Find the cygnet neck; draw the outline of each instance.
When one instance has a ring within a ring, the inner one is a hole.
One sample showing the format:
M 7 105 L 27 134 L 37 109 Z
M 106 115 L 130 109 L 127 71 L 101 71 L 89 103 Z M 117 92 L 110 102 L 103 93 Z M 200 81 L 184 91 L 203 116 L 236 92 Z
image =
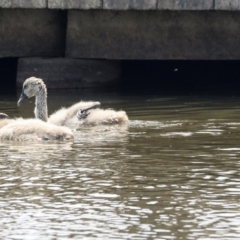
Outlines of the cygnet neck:
M 41 87 L 36 95 L 35 100 L 35 108 L 34 112 L 35 114 L 35 118 L 39 119 L 46 122 L 48 121 L 48 116 L 47 99 L 47 92 L 45 86 Z

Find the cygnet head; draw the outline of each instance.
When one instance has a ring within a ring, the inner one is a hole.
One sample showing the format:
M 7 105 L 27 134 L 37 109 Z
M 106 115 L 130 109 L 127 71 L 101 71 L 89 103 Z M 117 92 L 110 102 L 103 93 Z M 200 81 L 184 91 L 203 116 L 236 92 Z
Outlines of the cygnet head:
M 17 104 L 20 105 L 22 101 L 28 98 L 35 97 L 33 96 L 38 96 L 39 93 L 43 91 L 45 92 L 43 93 L 47 93 L 46 85 L 44 83 L 42 79 L 34 77 L 30 77 L 24 81 L 23 86 L 22 92 Z

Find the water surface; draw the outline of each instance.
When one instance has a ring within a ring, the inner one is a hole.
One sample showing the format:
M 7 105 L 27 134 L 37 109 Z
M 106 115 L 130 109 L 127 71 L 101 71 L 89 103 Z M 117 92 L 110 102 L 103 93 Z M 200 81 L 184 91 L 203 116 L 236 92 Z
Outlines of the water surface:
M 62 106 L 68 106 L 80 100 L 90 100 L 101 101 L 103 107 L 126 110 L 130 119 L 128 126 L 111 126 L 81 127 L 74 129 L 75 141 L 65 143 L 34 143 L 0 142 L 0 239 L 142 239 L 238 239 L 240 234 L 240 213 L 239 209 L 240 183 L 240 129 L 239 112 L 240 98 L 231 96 L 219 97 L 175 96 L 141 95 L 122 95 L 118 93 L 111 93 L 102 94 L 90 91 L 64 93 L 60 92 L 49 92 L 49 113 Z M 4 112 L 12 116 L 32 117 L 34 104 L 32 99 L 25 103 L 19 109 L 16 105 L 17 96 L 1 96 L 0 101 L 0 112 Z

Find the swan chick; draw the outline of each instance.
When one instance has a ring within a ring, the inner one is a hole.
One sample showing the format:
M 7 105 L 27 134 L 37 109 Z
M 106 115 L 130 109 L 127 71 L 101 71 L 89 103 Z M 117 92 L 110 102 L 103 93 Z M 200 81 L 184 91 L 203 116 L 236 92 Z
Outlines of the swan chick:
M 55 141 L 65 141 L 73 139 L 73 134 L 71 130 L 69 128 L 65 127 L 61 127 L 41 121 L 42 120 L 32 119 L 15 119 L 10 122 L 2 127 L 1 129 L 0 127 L 0 140 L 23 141 L 48 141 L 46 140 Z M 0 123 L 1 125 L 1 122 L 5 120 L 1 120 Z
M 48 118 L 47 94 L 47 89 L 45 84 L 42 79 L 34 77 L 30 77 L 24 81 L 21 95 L 17 103 L 19 107 L 24 100 L 28 98 L 35 97 L 35 108 L 34 110 L 35 118 L 55 124 L 59 126 L 61 126 L 78 125 L 79 123 L 77 116 L 77 111 L 78 113 L 79 109 L 85 108 L 91 106 L 92 104 L 99 105 L 101 104 L 98 102 L 80 102 L 75 104 L 68 108 L 64 108 L 64 107 L 54 113 Z

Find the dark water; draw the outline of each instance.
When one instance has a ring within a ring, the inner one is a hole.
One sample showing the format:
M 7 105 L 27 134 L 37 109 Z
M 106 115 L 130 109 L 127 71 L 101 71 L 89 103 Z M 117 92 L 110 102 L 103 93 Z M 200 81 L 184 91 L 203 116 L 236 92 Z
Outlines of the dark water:
M 70 92 L 49 92 L 49 113 L 63 105 L 69 105 L 82 99 L 97 100 L 101 101 L 103 106 L 118 109 L 123 109 L 128 113 L 130 121 L 128 126 L 83 127 L 76 130 L 74 143 L 26 143 L 0 142 L 0 239 L 141 239 L 238 239 L 240 235 L 240 119 L 240 97 L 197 97 L 144 95 L 140 97 L 136 95 L 102 94 L 95 92 Z M 33 102 L 26 103 L 19 108 L 16 107 L 17 96 L 1 97 L 0 111 L 14 116 L 33 117 Z

